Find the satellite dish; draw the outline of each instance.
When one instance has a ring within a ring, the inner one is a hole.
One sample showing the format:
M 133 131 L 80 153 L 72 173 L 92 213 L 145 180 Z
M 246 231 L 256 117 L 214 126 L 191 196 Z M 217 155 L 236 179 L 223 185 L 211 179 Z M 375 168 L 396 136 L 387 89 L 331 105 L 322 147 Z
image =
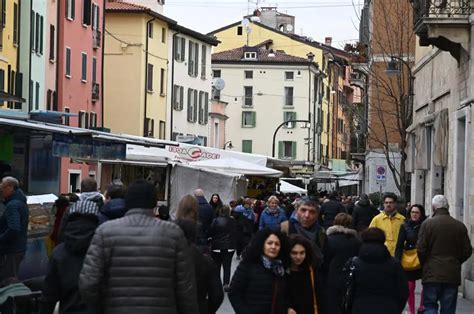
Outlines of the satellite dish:
M 244 18 L 241 23 L 244 27 L 248 27 L 248 26 L 250 23 L 249 19 L 245 18 Z
M 289 23 L 286 27 L 286 29 L 288 32 L 292 32 L 293 30 L 293 26 L 290 24 Z
M 220 91 L 224 89 L 225 87 L 225 81 L 221 78 L 216 78 L 212 80 L 212 85 L 216 90 Z

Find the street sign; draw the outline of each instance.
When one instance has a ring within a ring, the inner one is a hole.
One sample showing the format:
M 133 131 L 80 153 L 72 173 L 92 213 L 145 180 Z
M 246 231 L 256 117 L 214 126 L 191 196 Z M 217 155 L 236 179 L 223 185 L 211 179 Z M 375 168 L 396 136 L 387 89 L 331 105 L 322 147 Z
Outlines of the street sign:
M 376 168 L 376 181 L 385 181 L 386 179 L 386 167 L 382 165 L 377 165 Z

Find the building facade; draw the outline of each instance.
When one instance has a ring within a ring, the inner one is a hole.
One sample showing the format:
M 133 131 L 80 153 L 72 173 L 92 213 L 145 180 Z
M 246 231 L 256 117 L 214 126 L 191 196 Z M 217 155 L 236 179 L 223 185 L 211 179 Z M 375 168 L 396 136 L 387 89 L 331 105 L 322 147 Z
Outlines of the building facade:
M 146 7 L 132 4 L 117 2 L 108 2 L 106 9 L 106 28 L 108 32 L 105 37 L 105 125 L 113 132 L 165 139 L 167 133 L 166 128 L 167 105 L 170 95 L 168 91 L 169 87 L 167 83 L 170 70 L 168 54 L 170 42 L 169 37 L 169 26 L 177 23 Z
M 226 122 L 228 118 L 226 114 L 226 109 L 229 103 L 216 99 L 211 99 L 210 101 L 211 105 L 209 113 L 209 119 L 208 128 L 209 126 L 208 146 L 222 149 L 226 149 L 226 147 L 232 147 L 232 141 L 228 141 L 226 135 Z
M 58 35 L 58 1 L 47 1 L 46 16 L 44 20 L 44 44 L 45 66 L 44 95 L 43 103 L 46 104 L 46 110 L 58 111 L 57 78 L 57 60 L 58 56 L 57 52 L 58 42 L 57 43 Z
M 286 159 L 303 164 L 312 161 L 313 153 L 317 156 L 319 151 L 312 151 L 310 143 L 317 127 L 312 121 L 312 117 L 317 115 L 316 100 L 318 96 L 317 88 L 320 84 L 320 73 L 317 65 L 314 60 L 291 56 L 277 51 L 266 49 L 264 44 L 253 47 L 243 47 L 213 54 L 212 61 L 214 78 L 221 78 L 225 83 L 225 88 L 218 94 L 214 96 L 228 103 L 226 114 L 229 118 L 227 122 L 226 140 L 231 141 L 236 150 L 248 153 L 254 153 Z M 295 122 L 300 120 L 305 122 Z
M 209 117 L 212 81 L 211 64 L 211 56 L 213 47 L 217 46 L 218 41 L 212 37 L 198 33 L 179 25 L 173 25 L 169 34 L 168 40 L 173 43 L 169 48 L 169 54 L 171 62 L 171 70 L 168 77 L 170 84 L 168 90 L 171 96 L 168 100 L 168 108 L 170 108 L 168 116 L 170 134 L 167 139 L 206 146 L 210 143 L 208 138 L 209 128 Z
M 413 69 L 414 81 L 414 89 L 413 122 L 409 129 L 410 146 L 408 152 L 408 169 L 411 173 L 412 184 L 411 189 L 411 201 L 425 205 L 431 214 L 431 200 L 435 194 L 443 194 L 448 198 L 450 215 L 466 224 L 471 239 L 474 239 L 474 193 L 473 188 L 474 167 L 470 157 L 474 150 L 474 138 L 471 125 L 472 105 L 474 97 L 473 64 L 469 60 L 474 50 L 474 46 L 471 39 L 474 32 L 471 15 L 474 11 L 474 6 L 472 2 L 447 1 L 442 4 L 427 3 L 419 0 L 413 1 L 414 15 L 414 28 L 419 40 L 416 50 L 416 62 Z M 474 262 L 472 258 L 463 265 L 461 290 L 466 298 L 474 301 Z

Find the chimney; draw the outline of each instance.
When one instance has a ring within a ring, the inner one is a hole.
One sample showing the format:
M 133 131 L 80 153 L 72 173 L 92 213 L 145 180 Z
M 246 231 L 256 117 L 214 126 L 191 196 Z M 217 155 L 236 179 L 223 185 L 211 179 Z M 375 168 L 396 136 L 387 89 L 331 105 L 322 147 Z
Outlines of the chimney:
M 332 39 L 334 38 L 330 37 L 325 37 L 325 44 L 329 46 L 332 46 Z

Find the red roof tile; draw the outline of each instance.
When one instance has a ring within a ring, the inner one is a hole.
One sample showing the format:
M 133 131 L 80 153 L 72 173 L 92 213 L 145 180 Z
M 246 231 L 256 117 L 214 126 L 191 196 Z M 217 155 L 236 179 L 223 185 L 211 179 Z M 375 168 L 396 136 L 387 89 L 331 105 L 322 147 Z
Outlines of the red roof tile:
M 247 51 L 258 51 L 257 60 L 256 58 L 255 62 L 264 62 L 287 63 L 307 63 L 311 62 L 307 59 L 290 55 L 280 51 L 265 50 L 264 48 L 256 49 L 253 47 L 247 47 L 245 46 L 243 47 L 212 54 L 212 61 L 223 62 L 233 62 L 240 61 L 244 60 L 244 50 Z M 246 61 L 253 62 L 253 60 L 245 60 Z
M 109 10 L 118 10 L 143 11 L 147 11 L 148 9 L 147 7 L 132 3 L 116 0 L 114 1 L 107 1 L 106 4 L 106 9 Z

